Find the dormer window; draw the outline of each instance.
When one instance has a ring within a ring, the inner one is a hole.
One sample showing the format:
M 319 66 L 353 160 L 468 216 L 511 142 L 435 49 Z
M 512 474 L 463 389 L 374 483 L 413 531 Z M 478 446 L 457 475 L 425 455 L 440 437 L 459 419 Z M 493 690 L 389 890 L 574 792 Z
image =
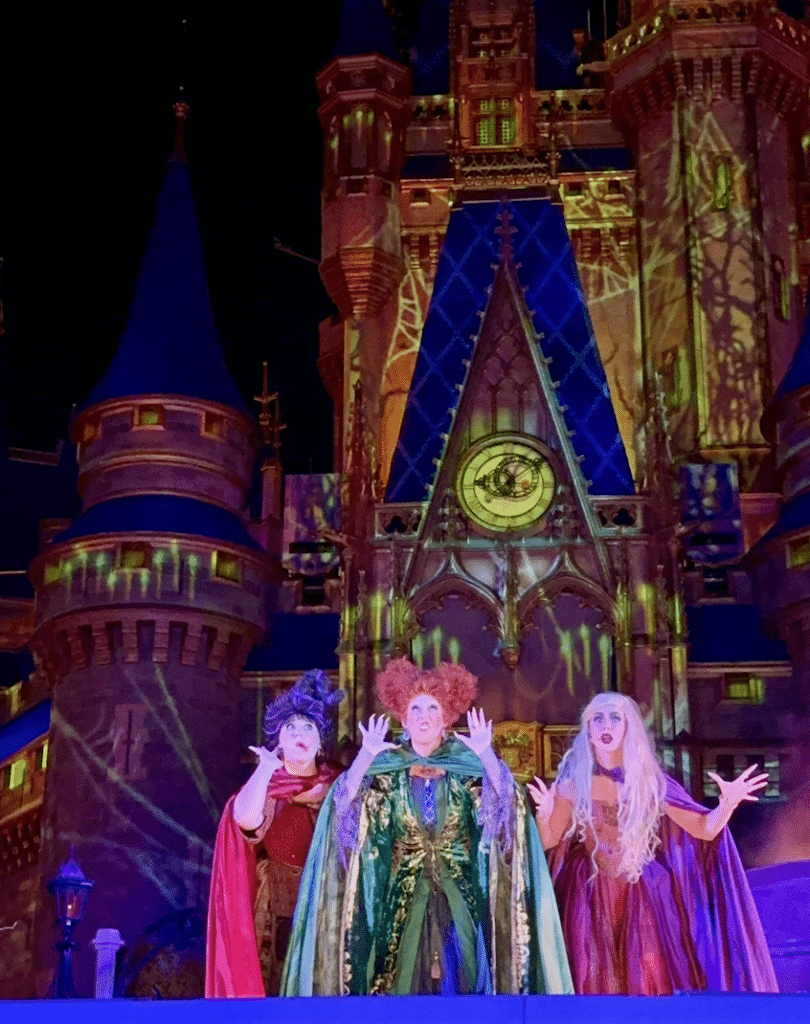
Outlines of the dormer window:
M 126 542 L 121 544 L 119 549 L 118 568 L 125 570 L 138 570 L 151 568 L 151 545 L 140 542 Z
M 810 564 L 810 538 L 804 537 L 789 542 L 787 549 L 787 564 L 788 568 L 802 568 Z
M 14 761 L 5 768 L 4 788 L 11 790 L 21 788 L 25 780 L 26 770 L 26 758 L 22 757 Z
M 763 677 L 746 673 L 725 673 L 723 680 L 723 700 L 754 704 L 763 704 L 765 699 L 765 682 Z
M 99 417 L 93 416 L 84 421 L 82 432 L 81 445 L 88 446 L 99 436 L 100 430 L 100 424 Z
M 235 583 L 241 583 L 242 577 L 242 563 L 240 558 L 227 552 L 219 551 L 214 551 L 211 557 L 211 573 L 213 577 Z
M 165 414 L 165 408 L 160 405 L 150 404 L 148 405 L 141 405 L 136 408 L 135 415 L 135 426 L 138 428 L 161 428 L 164 426 Z
M 202 432 L 206 435 L 224 439 L 226 435 L 226 420 L 224 416 L 220 414 L 211 412 L 206 412 L 203 417 Z

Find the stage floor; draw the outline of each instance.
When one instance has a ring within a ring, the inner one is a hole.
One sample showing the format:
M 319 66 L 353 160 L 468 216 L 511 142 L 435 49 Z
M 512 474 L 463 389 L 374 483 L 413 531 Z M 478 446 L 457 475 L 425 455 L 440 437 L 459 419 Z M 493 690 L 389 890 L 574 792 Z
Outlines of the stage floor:
M 421 1024 L 543 1024 L 735 1024 L 807 1024 L 810 1019 L 810 995 L 742 995 L 702 994 L 667 997 L 513 996 L 439 998 L 431 997 L 330 998 L 251 1000 L 142 1001 L 118 1000 L 33 1001 L 0 1001 L 2 1021 L 30 1024 L 168 1024 L 332 1024 L 389 1024 L 413 1019 Z

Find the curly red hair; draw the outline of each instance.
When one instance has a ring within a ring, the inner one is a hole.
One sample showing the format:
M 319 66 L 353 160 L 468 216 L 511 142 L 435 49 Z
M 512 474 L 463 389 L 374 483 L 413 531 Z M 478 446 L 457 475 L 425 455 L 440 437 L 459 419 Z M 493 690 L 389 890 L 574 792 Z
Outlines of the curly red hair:
M 430 670 L 422 671 L 406 658 L 393 659 L 377 677 L 376 682 L 377 695 L 383 707 L 399 720 L 404 722 L 410 702 L 419 694 L 426 694 L 435 698 L 441 707 L 446 725 L 452 725 L 459 716 L 469 709 L 477 694 L 477 678 L 461 665 L 444 663 Z

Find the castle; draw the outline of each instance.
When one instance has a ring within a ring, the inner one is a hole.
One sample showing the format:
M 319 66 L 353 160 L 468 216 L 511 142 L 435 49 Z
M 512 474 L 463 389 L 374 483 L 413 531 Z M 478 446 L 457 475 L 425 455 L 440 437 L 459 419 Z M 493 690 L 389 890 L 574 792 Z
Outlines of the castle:
M 211 313 L 182 132 L 186 108 L 175 107 L 178 129 L 128 321 L 115 358 L 77 414 L 59 458 L 0 447 L 0 492 L 28 495 L 5 515 L 0 584 L 0 641 L 5 703 L 0 705 L 0 928 L 0 995 L 43 996 L 53 975 L 53 908 L 44 883 L 55 876 L 70 847 L 95 886 L 82 934 L 117 926 L 128 945 L 128 990 L 142 994 L 199 992 L 199 943 L 193 916 L 205 908 L 213 833 L 225 798 L 243 781 L 265 701 L 309 667 L 324 668 L 347 690 L 338 729 L 348 750 L 373 706 L 373 674 L 393 655 L 464 662 L 480 679 L 480 703 L 497 724 L 499 747 L 519 778 L 551 776 L 579 710 L 595 691 L 619 688 L 641 703 L 670 768 L 702 802 L 717 795 L 707 771 L 729 777 L 757 761 L 772 777 L 762 806 L 740 821 L 747 856 L 765 863 L 795 858 L 778 833 L 768 846 L 758 825 L 800 783 L 810 688 L 810 332 L 805 315 L 810 243 L 810 166 L 807 155 L 810 30 L 763 0 L 638 0 L 608 6 L 571 3 L 563 14 L 538 0 L 346 0 L 336 54 L 318 76 L 324 157 L 321 275 L 339 313 L 321 325 L 319 370 L 334 402 L 335 474 L 285 478 L 278 455 L 279 413 L 265 386 L 257 424 L 224 366 Z M 162 929 L 172 929 L 172 977 L 160 959 Z M 605 47 L 582 29 L 601 16 Z

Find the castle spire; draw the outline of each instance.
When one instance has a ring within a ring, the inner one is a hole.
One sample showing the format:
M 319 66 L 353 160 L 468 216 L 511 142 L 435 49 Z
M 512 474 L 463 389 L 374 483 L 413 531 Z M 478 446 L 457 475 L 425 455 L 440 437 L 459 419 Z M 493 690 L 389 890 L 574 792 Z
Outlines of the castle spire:
M 176 131 L 174 151 L 166 172 L 126 328 L 109 369 L 93 390 L 84 408 L 112 399 L 140 395 L 172 394 L 210 400 L 236 409 L 247 416 L 246 406 L 224 363 L 210 304 L 202 247 L 191 183 L 183 146 L 184 127 L 189 108 L 182 99 L 174 105 Z
M 187 157 L 185 151 L 185 123 L 190 109 L 183 97 L 184 87 L 180 86 L 179 91 L 180 97 L 173 106 L 175 121 L 175 135 L 173 152 L 170 161 L 177 162 L 187 163 Z

